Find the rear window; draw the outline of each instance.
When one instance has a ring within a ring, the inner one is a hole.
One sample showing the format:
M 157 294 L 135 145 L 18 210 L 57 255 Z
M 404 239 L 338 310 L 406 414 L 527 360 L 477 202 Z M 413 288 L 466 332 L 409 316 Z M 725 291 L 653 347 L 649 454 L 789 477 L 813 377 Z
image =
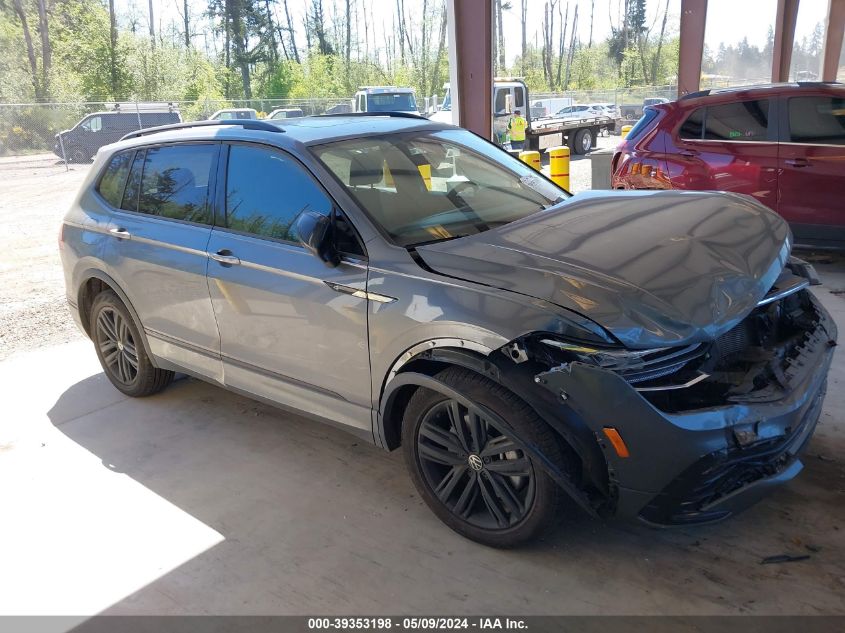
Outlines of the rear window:
M 372 112 L 407 111 L 416 111 L 417 107 L 415 102 L 414 95 L 410 93 L 378 93 L 368 95 L 367 99 L 368 103 L 367 109 Z
M 205 224 L 212 224 L 212 214 L 208 200 L 208 188 L 211 171 L 217 151 L 217 145 L 177 145 L 139 150 L 133 163 L 121 208 L 162 217 Z
M 657 117 L 658 111 L 652 108 L 645 108 L 643 115 L 632 128 L 627 135 L 626 140 L 633 140 L 645 131 L 653 120 Z
M 788 103 L 790 134 L 790 140 L 797 143 L 845 145 L 845 98 L 839 97 L 814 96 L 789 98 Z
M 104 199 L 114 207 L 120 207 L 127 176 L 133 151 L 118 153 L 112 157 L 97 186 L 97 190 Z
M 769 100 L 753 100 L 706 107 L 706 115 L 704 137 L 707 140 L 734 141 L 767 141 L 768 128 Z

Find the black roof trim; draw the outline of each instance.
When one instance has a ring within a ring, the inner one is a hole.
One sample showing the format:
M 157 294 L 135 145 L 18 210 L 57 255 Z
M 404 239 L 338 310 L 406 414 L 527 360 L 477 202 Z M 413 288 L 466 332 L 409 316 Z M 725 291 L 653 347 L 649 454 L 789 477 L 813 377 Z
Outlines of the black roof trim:
M 732 86 L 721 88 L 707 89 L 701 90 L 681 96 L 678 100 L 684 100 L 708 96 L 712 94 L 720 94 L 730 92 L 735 92 L 759 90 L 793 86 L 798 87 L 837 86 L 841 86 L 845 85 L 837 81 L 801 81 L 797 82 L 755 84 L 740 86 Z
M 401 118 L 418 119 L 428 121 L 427 117 L 417 114 L 406 112 L 391 111 L 385 112 L 369 112 L 335 113 L 316 115 L 322 117 L 356 117 L 381 116 Z
M 225 126 L 237 126 L 247 129 L 274 132 L 285 132 L 282 128 L 276 125 L 260 120 L 250 119 L 239 120 L 235 119 L 229 120 L 211 120 L 179 123 L 147 128 L 131 132 L 122 137 L 120 141 L 128 139 L 136 138 L 164 131 L 202 127 Z

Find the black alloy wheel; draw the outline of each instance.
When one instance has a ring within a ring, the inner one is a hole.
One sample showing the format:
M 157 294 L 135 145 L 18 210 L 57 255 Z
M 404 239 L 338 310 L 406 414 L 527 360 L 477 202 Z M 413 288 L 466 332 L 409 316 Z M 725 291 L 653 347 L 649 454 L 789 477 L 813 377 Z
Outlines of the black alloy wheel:
M 110 382 L 120 391 L 128 396 L 137 397 L 149 396 L 162 390 L 172 381 L 175 372 L 156 367 L 149 358 L 141 337 L 141 333 L 129 310 L 113 290 L 105 290 L 96 296 L 92 304 L 89 319 L 89 330 L 101 365 Z
M 466 407 L 455 400 L 448 399 L 440 402 L 430 409 L 421 423 L 417 438 L 417 449 L 422 471 L 428 484 L 443 504 L 453 513 L 471 525 L 484 529 L 498 529 L 511 527 L 524 520 L 532 504 L 535 490 L 535 478 L 533 466 L 524 453 L 513 441 L 493 428 L 478 409 Z
M 139 367 L 136 343 L 123 316 L 112 307 L 105 307 L 97 314 L 96 331 L 96 341 L 106 369 L 114 379 L 129 387 L 137 380 Z
M 432 511 L 449 527 L 463 536 L 492 547 L 511 547 L 540 536 L 555 526 L 558 513 L 566 497 L 561 488 L 522 446 L 506 433 L 511 430 L 546 459 L 568 473 L 572 464 L 557 434 L 522 400 L 503 386 L 469 370 L 458 367 L 448 367 L 434 377 L 459 394 L 456 398 L 425 388 L 417 389 L 407 403 L 402 422 L 402 446 L 409 472 L 419 494 Z

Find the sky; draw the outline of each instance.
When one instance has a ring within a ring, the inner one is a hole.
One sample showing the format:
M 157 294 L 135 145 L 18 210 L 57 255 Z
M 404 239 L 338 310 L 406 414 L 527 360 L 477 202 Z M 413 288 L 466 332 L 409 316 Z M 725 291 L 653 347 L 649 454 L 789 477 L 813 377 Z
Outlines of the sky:
M 710 49 L 715 51 L 721 42 L 734 44 L 747 37 L 750 44 L 762 47 L 765 43 L 769 26 L 775 22 L 776 0 L 708 0 L 708 22 L 705 32 L 705 42 Z M 593 41 L 601 41 L 611 33 L 611 27 L 619 24 L 620 6 L 625 0 L 594 0 Z M 503 15 L 506 54 L 509 65 L 521 49 L 521 31 L 519 11 L 522 0 L 510 0 L 512 8 Z M 799 5 L 796 41 L 811 33 L 816 23 L 824 20 L 829 0 L 802 0 Z M 659 32 L 665 2 L 669 2 L 669 18 L 666 31 L 677 33 L 679 26 L 680 0 L 647 0 L 647 23 Z M 384 42 L 384 24 L 391 30 L 395 0 L 357 0 L 361 7 L 363 2 L 372 7 L 371 25 L 375 31 L 376 42 Z M 589 38 L 590 12 L 592 0 L 558 0 L 565 10 L 568 3 L 571 23 L 576 4 L 579 12 L 578 36 L 585 45 Z M 541 30 L 545 0 L 527 0 L 528 40 L 542 44 Z M 152 0 L 157 24 L 181 21 L 182 0 Z M 123 18 L 120 23 L 125 24 L 127 15 L 134 11 L 142 29 L 147 29 L 147 0 L 117 0 L 116 5 Z M 304 46 L 304 34 L 301 27 L 304 8 L 311 0 L 288 0 L 293 20 L 299 28 L 297 34 L 299 46 Z M 417 17 L 421 14 L 423 0 L 405 0 L 406 9 Z M 198 16 L 208 7 L 207 0 L 188 0 L 192 12 Z M 341 12 L 345 4 L 343 0 L 324 0 L 324 8 L 331 12 L 333 4 Z M 199 38 L 194 42 L 198 46 L 203 46 L 203 40 Z

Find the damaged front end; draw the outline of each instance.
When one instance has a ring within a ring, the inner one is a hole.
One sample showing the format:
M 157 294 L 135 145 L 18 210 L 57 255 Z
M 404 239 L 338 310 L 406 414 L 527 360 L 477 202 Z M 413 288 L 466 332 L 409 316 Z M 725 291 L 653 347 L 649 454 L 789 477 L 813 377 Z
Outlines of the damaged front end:
M 759 305 L 731 329 L 711 341 L 676 347 L 642 350 L 594 347 L 553 335 L 533 334 L 514 342 L 503 350 L 517 363 L 528 360 L 547 369 L 536 374 L 534 380 L 566 405 L 567 415 L 575 415 L 590 429 L 604 454 L 607 466 L 605 514 L 637 518 L 655 525 L 679 525 L 717 521 L 755 502 L 770 488 L 794 477 L 802 468 L 798 454 L 812 434 L 821 410 L 827 375 L 837 334 L 832 319 L 806 287 L 808 281 L 793 274 L 788 267 Z

